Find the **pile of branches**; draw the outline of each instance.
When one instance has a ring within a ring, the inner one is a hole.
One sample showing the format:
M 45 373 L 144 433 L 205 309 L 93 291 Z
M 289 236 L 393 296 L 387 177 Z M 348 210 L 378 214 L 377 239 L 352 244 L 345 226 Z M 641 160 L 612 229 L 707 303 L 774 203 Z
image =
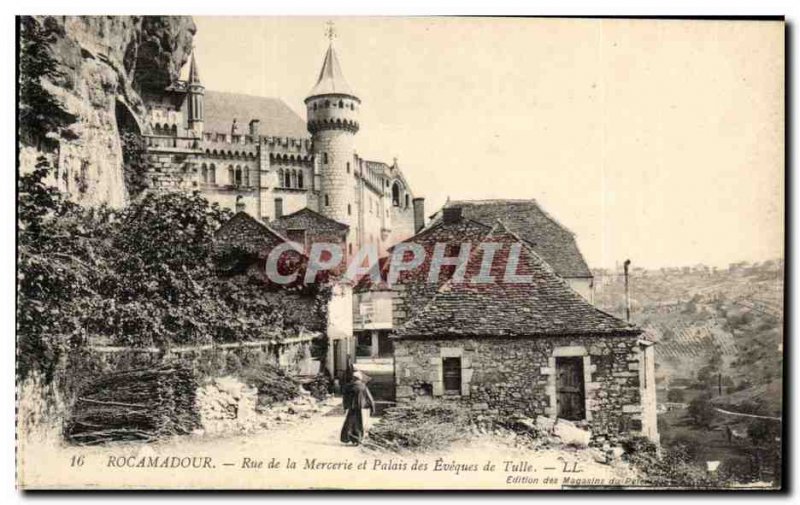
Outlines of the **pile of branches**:
M 400 452 L 411 450 L 431 450 L 444 449 L 452 443 L 465 437 L 470 425 L 470 419 L 467 413 L 457 405 L 429 403 L 416 403 L 412 405 L 400 405 L 384 411 L 382 421 L 374 425 L 370 431 L 369 436 L 372 444 L 385 450 Z
M 256 387 L 258 391 L 258 406 L 270 406 L 276 403 L 288 401 L 300 395 L 300 385 L 299 381 L 290 376 L 282 369 L 272 364 L 266 363 L 256 370 L 252 370 L 242 374 L 242 380 L 249 385 Z
M 81 389 L 65 427 L 65 438 L 72 443 L 82 445 L 95 445 L 115 441 L 151 441 L 162 437 L 189 433 L 200 426 L 200 418 L 195 403 L 197 384 L 192 372 L 186 368 L 172 367 L 155 368 L 109 373 L 90 383 Z

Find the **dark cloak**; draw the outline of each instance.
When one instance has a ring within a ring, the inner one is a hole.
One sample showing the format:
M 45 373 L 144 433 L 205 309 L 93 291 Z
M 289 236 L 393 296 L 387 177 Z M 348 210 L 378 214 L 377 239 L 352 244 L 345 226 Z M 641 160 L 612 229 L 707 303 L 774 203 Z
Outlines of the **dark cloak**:
M 341 431 L 340 438 L 341 442 L 346 443 L 360 443 L 364 435 L 364 425 L 362 409 L 370 409 L 373 414 L 375 410 L 374 401 L 370 392 L 366 385 L 362 381 L 355 380 L 345 386 L 343 393 L 343 406 L 346 411 L 346 417 Z

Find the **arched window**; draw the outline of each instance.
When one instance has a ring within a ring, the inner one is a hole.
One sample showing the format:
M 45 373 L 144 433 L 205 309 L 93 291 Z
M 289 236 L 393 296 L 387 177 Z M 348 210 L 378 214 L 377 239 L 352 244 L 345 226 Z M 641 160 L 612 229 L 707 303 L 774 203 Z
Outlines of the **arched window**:
M 277 176 L 278 186 L 281 186 L 283 183 L 283 170 L 281 169 L 280 168 L 277 172 Z
M 235 171 L 235 185 L 237 186 L 241 186 L 242 184 L 242 171 L 241 167 L 237 165 Z
M 354 110 L 354 105 L 351 101 L 350 105 L 350 109 L 353 110 Z
M 203 183 L 208 183 L 208 169 L 206 163 L 203 163 L 201 167 L 201 179 Z
M 325 202 L 325 206 L 329 206 L 330 205 L 329 200 L 329 196 L 326 194 L 324 198 Z
M 246 165 L 243 169 L 244 183 L 245 188 L 250 186 L 250 176 L 249 169 Z
M 291 179 L 292 187 L 298 187 L 297 180 L 297 174 L 296 170 L 292 170 L 291 175 Z
M 287 169 L 284 173 L 284 187 L 291 187 L 291 175 L 290 173 Z
M 171 128 L 171 131 L 172 135 L 177 136 L 177 125 L 173 124 Z
M 234 169 L 232 165 L 229 165 L 228 170 L 228 174 L 229 184 L 231 185 L 235 185 L 235 180 Z
M 400 204 L 400 187 L 397 181 L 392 186 L 392 201 L 394 206 L 399 206 Z
M 348 203 L 347 208 L 348 215 L 351 215 L 351 204 Z
M 215 164 L 212 163 L 210 166 L 209 175 L 209 181 L 211 184 L 215 184 L 216 182 Z
M 327 100 L 325 102 L 325 107 L 328 108 L 330 107 L 330 102 L 331 101 Z
M 343 101 L 341 100 L 339 100 L 338 105 L 339 108 L 344 108 Z
M 405 197 L 405 208 L 407 208 L 409 207 L 409 203 L 410 199 L 408 194 L 406 192 Z
M 323 154 L 323 162 L 324 164 L 328 164 L 328 153 L 326 152 L 324 153 Z
M 316 101 L 313 105 L 313 110 L 317 110 L 317 104 Z
M 304 178 L 303 171 L 299 171 L 298 174 L 297 180 L 298 184 L 298 188 L 302 189 L 304 186 Z
M 346 171 L 349 175 L 350 171 L 350 162 L 347 162 L 346 165 Z

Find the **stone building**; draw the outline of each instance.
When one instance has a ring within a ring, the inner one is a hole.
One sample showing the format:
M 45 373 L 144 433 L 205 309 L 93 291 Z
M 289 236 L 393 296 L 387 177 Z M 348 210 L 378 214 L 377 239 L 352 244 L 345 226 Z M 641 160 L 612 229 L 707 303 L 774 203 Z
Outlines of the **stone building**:
M 459 240 L 466 240 L 474 244 L 480 242 L 491 228 L 500 220 L 523 240 L 574 290 L 588 301 L 593 302 L 593 276 L 577 245 L 574 234 L 551 216 L 534 200 L 502 200 L 449 201 L 433 215 L 425 229 L 403 242 L 422 245 L 428 258 L 432 257 L 437 243 L 447 243 L 451 247 L 459 247 Z M 428 263 L 420 267 L 419 272 L 403 272 L 391 288 L 384 282 L 376 284 L 366 277 L 355 287 L 354 328 L 362 355 L 390 356 L 392 351 L 388 336 L 394 328 L 398 328 L 429 301 L 440 285 L 426 282 Z M 386 279 L 388 264 L 384 262 L 381 266 L 381 278 Z
M 146 93 L 143 97 L 148 112 L 142 129 L 152 170 L 145 174 L 147 186 L 152 189 L 200 190 L 208 200 L 235 211 L 244 211 L 263 222 L 271 222 L 306 208 L 346 226 L 346 252 L 351 255 L 361 246 L 371 244 L 383 252 L 391 245 L 412 235 L 424 225 L 424 199 L 415 197 L 395 158 L 391 164 L 361 158 L 356 149 L 361 100 L 345 79 L 332 42 L 326 53 L 317 81 L 305 101 L 307 121 L 300 117 L 283 100 L 206 90 L 202 83 L 195 55 L 191 57 L 188 79 L 175 81 L 163 91 Z
M 481 243 L 495 248 L 489 270 L 483 270 L 485 246 L 478 247 L 469 259 L 463 280 L 451 279 L 436 286 L 433 295 L 426 294 L 422 307 L 393 332 L 395 393 L 397 402 L 436 401 L 458 403 L 479 417 L 504 419 L 516 417 L 566 419 L 588 427 L 594 443 L 617 442 L 623 436 L 640 434 L 657 441 L 653 343 L 643 338 L 641 330 L 594 307 L 572 289 L 527 243 L 500 222 L 489 231 L 484 231 Z M 472 241 L 479 227 L 474 221 L 447 222 L 446 216 L 441 224 L 428 233 L 449 234 L 453 242 Z M 516 267 L 510 271 L 520 279 L 506 277 L 509 264 Z M 519 252 L 517 265 L 510 259 L 514 250 Z M 495 278 L 494 282 L 481 282 L 487 273 Z M 453 276 L 452 270 L 442 274 Z M 416 283 L 406 283 L 407 289 Z

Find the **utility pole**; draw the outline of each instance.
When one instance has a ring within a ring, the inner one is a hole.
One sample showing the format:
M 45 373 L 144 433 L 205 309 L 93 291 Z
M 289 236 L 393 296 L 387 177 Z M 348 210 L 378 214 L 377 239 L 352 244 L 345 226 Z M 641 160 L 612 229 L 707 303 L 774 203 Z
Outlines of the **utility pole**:
M 624 279 L 625 299 L 625 303 L 626 321 L 630 322 L 630 303 L 629 280 L 629 267 L 631 262 L 630 259 L 626 259 L 623 266 L 624 268 Z

